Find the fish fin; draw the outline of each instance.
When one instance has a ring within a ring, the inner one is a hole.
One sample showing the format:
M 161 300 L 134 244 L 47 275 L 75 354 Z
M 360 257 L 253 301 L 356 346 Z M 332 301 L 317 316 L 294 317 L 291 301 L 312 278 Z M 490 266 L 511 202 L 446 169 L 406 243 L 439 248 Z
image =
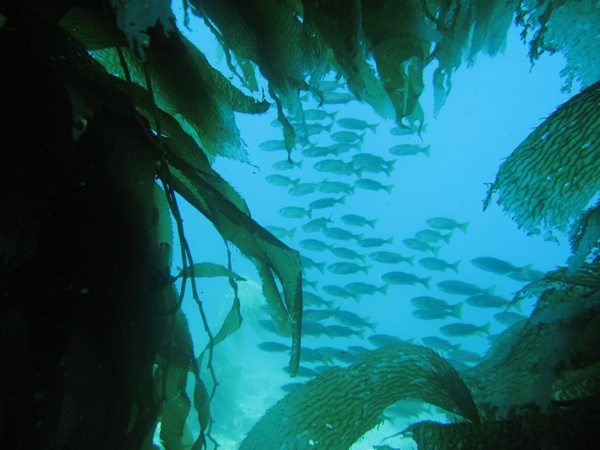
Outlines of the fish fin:
M 452 234 L 451 232 L 445 235 L 442 235 L 442 238 L 446 244 L 450 244 L 450 240 L 452 236 Z
M 293 239 L 296 231 L 296 227 L 295 227 L 290 230 L 289 229 L 288 237 L 291 239 Z
M 429 282 L 430 284 L 431 278 L 432 277 L 426 277 L 428 278 L 421 279 L 422 284 L 428 289 L 430 289 Z
M 460 350 L 461 344 L 462 343 L 460 343 L 453 345 L 452 348 L 455 352 L 456 351 Z
M 430 147 L 429 145 L 423 148 L 423 153 L 428 157 L 430 157 Z
M 362 329 L 356 333 L 360 338 L 364 340 L 364 335 L 365 331 L 366 330 Z
M 414 255 L 410 257 L 405 260 L 409 265 L 414 266 L 414 263 L 415 255 Z
M 326 263 L 324 262 L 322 263 L 317 264 L 317 267 L 321 274 L 324 274 L 325 272 Z
M 434 245 L 434 247 L 430 247 L 430 249 L 435 257 L 437 257 L 439 253 L 441 247 L 439 246 L 435 247 Z
M 376 131 L 378 127 L 381 124 L 379 123 L 376 123 L 372 124 L 368 126 L 373 132 L 374 133 L 376 133 Z
M 329 113 L 329 116 L 334 122 L 336 117 L 339 112 L 340 111 L 335 111 L 331 113 Z
M 464 222 L 464 223 L 459 225 L 459 227 L 462 231 L 464 233 L 468 232 L 467 231 L 468 225 L 469 227 L 470 222 Z
M 450 268 L 458 274 L 459 273 L 458 268 L 460 261 L 458 261 L 455 263 L 450 265 Z
M 488 335 L 490 335 L 490 329 L 489 331 L 490 326 L 490 322 L 487 322 L 486 324 L 481 327 L 481 331 L 487 334 Z
M 366 130 L 362 135 L 358 135 L 359 139 L 359 140 L 362 144 L 364 141 L 364 137 L 366 133 Z
M 354 194 L 355 186 L 351 186 L 348 190 L 350 195 L 353 195 Z
M 299 169 L 302 169 L 303 160 L 300 160 L 294 163 Z
M 356 143 L 356 147 L 359 152 L 362 150 L 362 146 L 363 142 L 361 141 L 360 141 Z
M 368 274 L 368 271 L 371 269 L 372 265 L 368 265 L 363 267 L 362 266 L 362 270 L 363 270 L 365 274 Z
M 373 331 L 371 332 L 376 333 L 376 328 L 377 330 L 378 323 L 371 323 L 367 326 Z
M 519 269 L 519 275 L 524 279 L 529 279 L 530 277 L 530 273 L 532 268 L 532 264 L 529 264 Z
M 392 244 L 394 243 L 394 236 L 391 236 L 390 238 L 386 240 L 387 243 Z
M 387 185 L 389 186 L 385 186 L 385 190 L 389 193 L 387 194 L 391 194 L 392 190 L 394 186 L 395 185 Z
M 325 301 L 325 303 L 327 307 L 327 309 L 332 310 L 333 310 L 335 303 L 334 299 L 329 301 Z M 339 310 L 339 307 L 338 308 Z
M 344 194 L 341 198 L 340 196 L 339 203 L 344 204 L 345 204 L 346 197 Z
M 312 219 L 312 210 L 313 212 L 312 208 L 309 208 L 307 211 L 307 215 L 309 219 Z
M 459 303 L 455 305 L 454 304 L 452 315 L 457 318 L 457 319 L 462 320 L 462 309 L 463 303 Z
M 374 229 L 377 221 L 377 219 L 373 219 L 369 221 L 367 221 L 367 222 L 369 226 L 373 229 Z
M 490 295 L 491 295 L 495 292 L 496 288 L 495 284 L 494 286 L 492 286 L 486 290 L 486 293 Z
M 379 292 L 380 292 L 385 295 L 387 295 L 387 291 L 389 287 L 389 283 L 387 283 L 385 284 L 379 288 Z
M 365 254 L 361 255 L 359 255 L 359 259 L 364 263 L 366 262 L 366 259 L 367 255 Z
M 393 164 L 389 165 L 384 171 L 389 178 L 394 169 Z

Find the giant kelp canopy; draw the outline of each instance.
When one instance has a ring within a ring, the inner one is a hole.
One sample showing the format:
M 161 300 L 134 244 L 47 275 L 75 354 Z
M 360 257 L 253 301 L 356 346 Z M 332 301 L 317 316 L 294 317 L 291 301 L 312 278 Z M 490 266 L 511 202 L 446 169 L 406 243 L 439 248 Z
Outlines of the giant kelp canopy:
M 464 62 L 473 63 L 480 51 L 493 55 L 502 50 L 507 30 L 514 18 L 523 25 L 533 60 L 545 51 L 564 51 L 569 60 L 568 76 L 591 86 L 555 112 L 503 165 L 491 190 L 500 192 L 500 202 L 525 228 L 564 227 L 577 218 L 572 234 L 576 254 L 570 268 L 551 274 L 531 291 L 542 298 L 526 330 L 510 330 L 479 367 L 461 376 L 430 350 L 410 345 L 374 352 L 352 368 L 330 371 L 273 408 L 248 436 L 246 448 L 263 445 L 264 428 L 278 427 L 272 446 L 286 442 L 298 449 L 321 440 L 345 448 L 380 420 L 379 413 L 389 404 L 403 397 L 421 398 L 471 422 L 442 428 L 432 424 L 417 425 L 408 430 L 425 449 L 450 440 L 472 447 L 484 436 L 497 436 L 513 429 L 521 411 L 530 411 L 531 425 L 543 430 L 571 412 L 589 412 L 573 406 L 576 399 L 597 394 L 597 358 L 586 350 L 597 341 L 597 295 L 597 263 L 585 260 L 597 247 L 597 210 L 583 211 L 597 189 L 597 79 L 592 51 L 598 25 L 589 2 L 469 0 L 189 0 L 185 12 L 202 17 L 221 45 L 240 90 L 178 31 L 167 1 L 0 1 L 1 112 L 0 147 L 5 162 L 1 167 L 0 235 L 2 303 L 0 438 L 5 448 L 150 448 L 158 422 L 165 449 L 202 448 L 210 437 L 210 398 L 202 380 L 214 375 L 211 358 L 214 345 L 236 330 L 242 320 L 237 295 L 224 325 L 215 333 L 204 316 L 200 297 L 194 278 L 226 275 L 235 291 L 238 277 L 232 269 L 193 262 L 177 207 L 176 192 L 210 220 L 226 242 L 235 245 L 256 264 L 274 323 L 293 338 L 291 372 L 298 367 L 302 302 L 300 257 L 254 221 L 242 197 L 210 165 L 217 154 L 247 163 L 251 157 L 236 126 L 234 113 L 261 114 L 274 102 L 290 157 L 306 135 L 300 96 L 305 90 L 322 99 L 318 81 L 331 72 L 345 79 L 350 92 L 382 116 L 407 125 L 422 125 L 424 117 L 418 101 L 426 82 L 433 85 L 437 112 L 450 91 L 452 72 Z M 179 308 L 189 284 L 202 315 L 209 344 L 197 361 L 186 321 Z M 313 427 L 333 403 L 332 388 L 357 420 Z M 168 215 L 174 215 L 185 267 L 177 278 L 170 274 L 173 245 Z M 487 372 L 502 369 L 508 381 L 517 373 L 529 383 L 518 393 L 511 382 L 487 383 Z M 534 358 L 535 370 L 524 374 L 506 360 L 516 354 Z M 564 18 L 577 16 L 584 38 L 574 41 Z M 548 340 L 539 336 L 567 339 L 557 358 Z M 291 413 L 297 407 L 299 422 L 278 422 L 282 409 Z M 198 417 L 200 434 L 191 438 L 188 427 L 190 417 Z M 269 100 L 258 90 L 257 77 L 267 80 Z M 423 80 L 423 70 L 433 63 L 433 80 Z M 565 191 L 578 201 L 564 209 Z M 547 314 L 550 307 L 570 311 L 566 315 Z M 585 299 L 583 317 L 572 309 Z M 527 387 L 543 381 L 533 398 Z M 175 278 L 184 279 L 178 295 L 174 287 Z M 509 391 L 513 403 L 497 401 Z M 303 395 L 315 401 L 306 410 Z M 548 416 L 549 403 L 561 409 Z

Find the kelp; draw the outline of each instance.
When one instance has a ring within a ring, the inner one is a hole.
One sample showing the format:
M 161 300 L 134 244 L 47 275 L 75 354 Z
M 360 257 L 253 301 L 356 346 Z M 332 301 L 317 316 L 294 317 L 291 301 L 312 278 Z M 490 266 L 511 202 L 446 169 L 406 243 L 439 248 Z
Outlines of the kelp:
M 405 343 L 391 346 L 378 350 L 361 354 L 359 362 L 346 368 L 333 367 L 296 389 L 268 410 L 249 433 L 240 446 L 240 450 L 257 448 L 332 449 L 347 449 L 365 433 L 383 420 L 383 410 L 402 399 L 416 399 L 430 403 L 474 423 L 479 423 L 479 415 L 468 389 L 454 368 L 433 350 L 421 346 Z
M 495 180 L 489 189 L 485 205 L 489 205 L 493 193 L 499 193 L 498 203 L 511 214 L 515 221 L 528 232 L 535 234 L 554 229 L 566 231 L 571 222 L 582 215 L 587 205 L 600 188 L 600 167 L 597 156 L 600 148 L 597 137 L 600 132 L 600 116 L 597 106 L 600 101 L 600 82 L 597 82 L 563 104 L 529 135 L 501 165 Z

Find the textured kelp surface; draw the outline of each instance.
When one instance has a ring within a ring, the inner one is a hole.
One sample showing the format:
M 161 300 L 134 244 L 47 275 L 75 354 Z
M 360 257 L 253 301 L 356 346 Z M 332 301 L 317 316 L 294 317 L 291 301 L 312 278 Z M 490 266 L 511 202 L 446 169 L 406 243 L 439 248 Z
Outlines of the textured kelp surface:
M 250 432 L 239 448 L 248 450 L 264 446 L 271 448 L 308 449 L 312 448 L 333 449 L 347 449 L 365 433 L 382 421 L 384 409 L 398 401 L 408 399 L 421 399 L 475 423 L 479 422 L 479 415 L 468 389 L 454 368 L 445 360 L 431 349 L 407 343 L 392 346 L 363 354 L 360 362 L 345 368 L 334 367 L 304 385 L 299 387 L 270 409 Z

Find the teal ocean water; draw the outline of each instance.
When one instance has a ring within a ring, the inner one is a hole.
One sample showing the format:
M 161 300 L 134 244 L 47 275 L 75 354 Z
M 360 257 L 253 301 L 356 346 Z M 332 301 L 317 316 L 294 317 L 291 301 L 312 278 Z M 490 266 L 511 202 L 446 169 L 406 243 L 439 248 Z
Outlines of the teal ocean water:
M 565 237 L 555 233 L 553 240 L 525 234 L 494 202 L 483 212 L 483 201 L 502 161 L 550 114 L 573 94 L 560 92 L 565 82 L 559 75 L 566 63 L 562 55 L 544 56 L 532 66 L 515 27 L 510 32 L 504 53 L 492 59 L 480 54 L 472 66 L 463 65 L 453 74 L 451 92 L 435 118 L 431 82 L 433 67 L 425 73 L 426 86 L 422 101 L 425 118 L 422 128 L 402 128 L 378 116 L 371 107 L 357 101 L 319 106 L 318 100 L 307 94 L 303 107 L 322 117 L 307 122 L 314 125 L 306 146 L 298 145 L 291 154 L 293 167 L 285 167 L 287 152 L 279 147 L 283 131 L 272 123 L 276 118 L 274 107 L 262 116 L 239 116 L 237 120 L 252 164 L 218 158 L 213 166 L 247 201 L 253 218 L 307 258 L 304 268 L 305 313 L 301 372 L 292 380 L 283 369 L 288 365 L 291 340 L 269 330 L 257 273 L 252 263 L 232 247 L 232 269 L 248 280 L 238 284 L 243 320 L 241 328 L 214 349 L 213 363 L 219 385 L 211 405 L 214 422 L 212 433 L 223 449 L 234 449 L 265 411 L 293 389 L 288 383 L 304 383 L 328 365 L 348 365 L 355 361 L 361 348 L 374 349 L 396 339 L 429 345 L 458 367 L 474 365 L 490 346 L 490 342 L 512 322 L 530 314 L 534 303 L 508 304 L 523 284 L 564 263 L 571 252 Z M 386 412 L 387 419 L 351 448 L 370 449 L 417 420 L 446 420 L 434 407 L 418 402 L 407 402 Z M 227 248 L 208 220 L 184 205 L 184 223 L 196 262 L 204 261 L 227 265 Z M 216 331 L 232 306 L 233 294 L 227 280 L 213 279 L 200 283 L 200 295 L 210 323 Z M 183 304 L 199 352 L 207 343 L 195 303 L 189 298 Z M 207 33 L 191 35 L 218 67 L 226 69 L 222 56 L 212 47 Z M 383 443 L 395 448 L 417 448 L 412 440 L 394 436 Z M 329 161 L 341 161 L 355 168 L 347 171 L 344 166 Z M 334 92 L 345 93 L 342 79 Z

